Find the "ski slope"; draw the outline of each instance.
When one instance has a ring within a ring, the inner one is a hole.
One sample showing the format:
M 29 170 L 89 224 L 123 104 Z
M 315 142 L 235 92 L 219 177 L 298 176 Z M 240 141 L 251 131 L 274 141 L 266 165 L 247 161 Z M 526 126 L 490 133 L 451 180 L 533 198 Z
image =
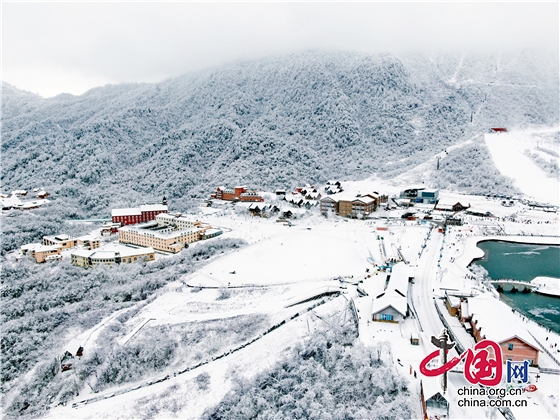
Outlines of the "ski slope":
M 538 148 L 544 140 L 539 138 L 535 131 L 525 131 L 490 134 L 485 134 L 485 141 L 497 169 L 505 176 L 512 178 L 515 186 L 529 198 L 541 202 L 559 206 L 560 202 L 560 184 L 557 178 L 550 177 L 525 154 L 526 150 L 537 154 L 547 160 L 558 159 L 552 156 L 541 153 Z M 547 149 L 552 150 L 558 153 L 558 143 L 547 144 Z

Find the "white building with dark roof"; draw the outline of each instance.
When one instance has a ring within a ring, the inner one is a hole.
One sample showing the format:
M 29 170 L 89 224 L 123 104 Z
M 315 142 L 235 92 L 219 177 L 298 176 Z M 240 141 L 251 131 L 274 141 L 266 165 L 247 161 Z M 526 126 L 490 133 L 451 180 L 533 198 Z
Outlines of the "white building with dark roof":
M 392 266 L 391 274 L 387 286 L 382 294 L 373 298 L 371 313 L 372 321 L 400 322 L 407 316 L 408 310 L 408 286 L 411 275 L 410 269 L 405 263 L 401 262 Z

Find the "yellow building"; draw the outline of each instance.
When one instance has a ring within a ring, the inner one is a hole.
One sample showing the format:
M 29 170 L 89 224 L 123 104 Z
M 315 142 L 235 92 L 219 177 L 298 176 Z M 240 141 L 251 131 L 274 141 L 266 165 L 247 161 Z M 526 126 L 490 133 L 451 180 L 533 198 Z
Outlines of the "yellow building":
M 159 226 L 152 224 L 146 224 L 142 225 L 131 225 L 120 228 L 118 232 L 119 242 L 133 244 L 141 246 L 151 247 L 158 250 L 174 253 L 181 251 L 186 244 L 192 243 L 201 239 L 201 233 L 207 229 L 206 227 L 181 230 L 176 230 L 171 226 Z
M 81 237 L 77 238 L 77 245 L 80 246 L 84 247 L 86 249 L 92 250 L 100 247 L 100 238 L 92 236 L 93 235 L 86 235 Z
M 64 235 L 48 236 L 43 237 L 43 245 L 48 246 L 52 246 L 57 245 L 64 249 L 75 247 L 77 243 L 77 239 L 71 238 L 67 235 L 62 234 Z
M 80 249 L 75 251 L 71 254 L 72 264 L 83 267 L 94 267 L 101 264 L 108 265 L 132 263 L 137 262 L 144 258 L 148 261 L 153 261 L 155 257 L 154 249 L 148 247 L 134 248 L 118 244 L 109 244 L 103 248 L 92 250 Z
M 62 247 L 59 245 L 52 245 L 46 246 L 39 243 L 34 243 L 21 246 L 21 251 L 24 256 L 28 254 L 35 259 L 37 263 L 42 263 L 46 261 L 60 259 L 62 255 L 60 255 Z

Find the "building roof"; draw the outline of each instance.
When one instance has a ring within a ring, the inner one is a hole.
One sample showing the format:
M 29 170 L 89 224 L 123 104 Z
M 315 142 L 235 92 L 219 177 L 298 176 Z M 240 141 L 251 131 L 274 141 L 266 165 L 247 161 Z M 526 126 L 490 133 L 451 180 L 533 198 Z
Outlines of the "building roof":
M 403 262 L 400 262 L 392 266 L 389 282 L 386 288 L 387 291 L 396 291 L 405 296 L 406 297 L 408 292 L 408 288 L 409 278 L 411 274 L 409 267 Z
M 89 258 L 92 254 L 96 252 L 96 250 L 77 249 L 71 253 L 71 256 L 77 256 L 85 258 Z
M 132 216 L 136 215 L 140 216 L 141 212 L 139 208 L 124 208 L 120 209 L 112 209 L 111 213 L 112 217 L 119 216 Z
M 404 316 L 406 316 L 407 306 L 407 298 L 400 295 L 394 291 L 389 291 L 384 294 L 380 297 L 373 300 L 372 309 L 372 315 L 379 313 L 389 307 L 391 307 Z
M 515 337 L 526 343 L 537 350 L 542 351 L 540 347 L 528 332 L 520 318 L 512 313 L 511 308 L 488 293 L 474 297 L 468 298 L 468 309 L 472 317 L 473 321 L 477 321 L 476 327 L 480 329 L 483 336 L 498 343 L 501 343 Z
M 204 234 L 208 236 L 209 235 L 217 234 L 222 232 L 222 230 L 217 228 L 210 228 L 205 231 Z
M 331 195 L 321 198 L 321 201 L 326 200 L 331 200 L 335 202 L 344 201 L 361 201 L 365 203 L 370 203 L 373 199 L 378 197 L 378 194 L 372 193 L 367 193 L 359 195 L 355 193 L 346 191 Z
M 153 227 L 153 224 L 146 223 L 141 225 L 131 225 L 125 226 L 119 229 L 119 231 L 128 231 L 137 233 L 148 236 L 162 239 L 166 239 L 175 238 L 201 230 L 200 228 L 194 228 L 178 230 L 174 230 L 168 226 L 162 227 L 166 230 L 161 230 L 149 229 L 149 227 Z
M 129 256 L 127 257 L 143 254 L 149 254 L 154 253 L 154 249 L 151 247 L 136 247 L 134 248 L 122 245 L 116 244 L 112 244 L 112 249 L 120 253 L 121 257 Z
M 115 258 L 116 253 L 119 253 L 120 257 L 130 257 L 154 253 L 153 247 L 131 247 L 116 243 L 114 244 L 109 244 L 102 248 L 93 250 L 89 250 L 79 249 L 71 253 L 71 255 L 80 256 L 80 257 L 96 259 L 111 259 Z
M 198 222 L 198 220 L 194 220 L 190 217 L 184 214 L 180 213 L 172 213 L 174 214 L 166 213 L 161 213 L 156 216 L 156 221 L 164 219 L 169 220 L 174 220 L 183 221 L 187 222 L 194 223 Z
M 29 251 L 42 252 L 55 251 L 61 248 L 61 246 L 59 245 L 50 245 L 46 246 L 39 243 L 32 243 L 34 244 L 29 244 L 21 246 L 20 248 L 23 252 L 23 250 Z
M 98 241 L 101 239 L 98 237 L 96 237 L 90 234 L 88 234 L 77 238 L 76 239 L 80 241 Z
M 76 238 L 72 238 L 68 235 L 64 234 L 59 234 L 61 235 L 45 236 L 43 237 L 44 239 L 55 242 L 61 242 L 70 240 L 74 240 Z
M 152 204 L 148 205 L 142 205 L 140 206 L 140 210 L 141 212 L 158 211 L 168 211 L 168 207 L 167 205 L 159 204 Z
M 447 206 L 451 207 L 457 204 L 459 204 L 464 207 L 468 208 L 470 205 L 470 203 L 467 203 L 464 199 L 461 201 L 457 200 L 457 198 L 451 197 L 444 197 L 439 199 L 437 206 L 438 208 L 440 207 Z

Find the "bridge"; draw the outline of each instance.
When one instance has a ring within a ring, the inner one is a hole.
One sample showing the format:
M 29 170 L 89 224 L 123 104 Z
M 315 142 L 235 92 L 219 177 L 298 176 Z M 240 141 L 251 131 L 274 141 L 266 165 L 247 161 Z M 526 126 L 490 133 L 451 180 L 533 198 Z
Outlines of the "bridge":
M 505 280 L 490 280 L 490 284 L 491 283 L 495 285 L 511 285 L 515 287 L 522 287 L 527 288 L 532 290 L 537 289 L 538 289 L 538 286 L 529 282 L 527 282 L 516 280 L 507 280 L 503 279 Z

